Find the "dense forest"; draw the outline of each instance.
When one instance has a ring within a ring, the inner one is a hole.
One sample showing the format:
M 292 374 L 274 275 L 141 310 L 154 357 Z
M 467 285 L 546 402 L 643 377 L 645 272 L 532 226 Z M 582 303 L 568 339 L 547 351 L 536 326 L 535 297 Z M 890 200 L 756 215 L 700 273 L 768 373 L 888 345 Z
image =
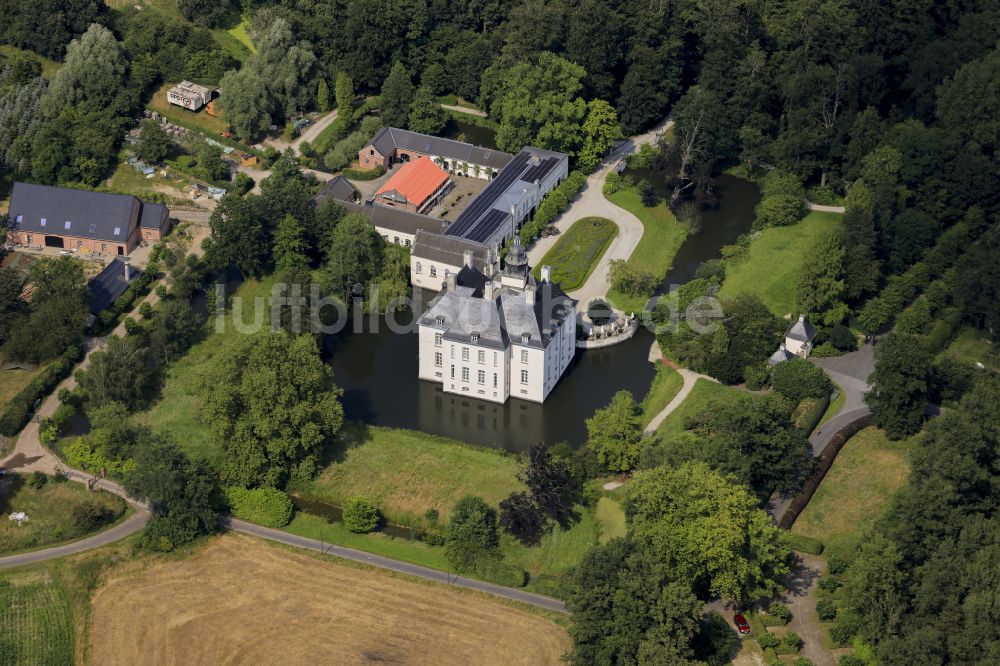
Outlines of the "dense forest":
M 673 209 L 714 205 L 714 179 L 723 169 L 761 183 L 758 227 L 794 224 L 805 214 L 803 200 L 845 204 L 842 228 L 816 249 L 797 287 L 797 307 L 811 318 L 834 353 L 854 348 L 853 331 L 881 336 L 870 401 L 878 425 L 895 439 L 921 431 L 928 401 L 951 407 L 927 428 L 915 452 L 911 479 L 873 539 L 863 545 L 844 574 L 848 607 L 837 626 L 844 643 L 858 638 L 885 664 L 998 663 L 997 463 L 1000 387 L 935 356 L 961 322 L 997 335 L 1000 297 L 1000 0 L 244 0 L 240 3 L 177 0 L 177 15 L 142 9 L 111 10 L 98 0 L 42 1 L 0 0 L 0 42 L 63 63 L 55 74 L 44 78 L 40 61 L 28 55 L 0 55 L 0 177 L 95 188 L 116 168 L 121 138 L 159 83 L 190 77 L 221 83 L 221 108 L 238 138 L 247 142 L 309 110 L 342 109 L 345 143 L 329 147 L 320 165 L 340 169 L 382 122 L 431 132 L 443 122 L 436 98 L 453 94 L 489 112 L 505 151 L 529 144 L 566 151 L 581 171 L 592 170 L 613 139 L 643 132 L 670 115 L 677 125 L 649 159 L 664 172 Z M 756 414 L 757 438 L 782 459 L 765 464 L 732 454 L 732 441 L 745 441 L 745 406 L 703 416 L 691 438 L 640 449 L 638 426 L 631 459 L 611 471 L 639 468 L 628 495 L 629 537 L 593 549 L 573 576 L 575 663 L 722 663 L 718 626 L 701 618 L 701 602 L 720 596 L 746 603 L 770 592 L 786 568 L 787 550 L 759 509 L 759 493 L 799 484 L 806 471 L 805 446 L 775 402 Z M 214 217 L 209 266 L 235 265 L 250 277 L 281 271 L 294 275 L 328 260 L 319 276 L 327 292 L 344 294 L 355 281 L 382 280 L 387 296 L 406 292 L 405 263 L 356 216 L 308 206 L 316 184 L 288 156 L 278 159 L 261 195 L 228 196 Z M 743 296 L 728 304 L 730 317 L 713 337 L 682 329 L 659 335 L 661 345 L 688 366 L 734 384 L 747 382 L 775 348 L 785 324 L 757 300 Z M 697 548 L 715 533 L 678 535 L 678 526 L 700 509 L 686 504 L 696 490 L 713 515 L 726 509 L 755 530 L 740 557 L 766 569 L 732 583 Z M 78 275 L 65 290 L 29 309 L 11 289 L 0 309 L 8 314 L 0 338 L 59 316 L 52 348 L 80 338 Z M 238 59 L 215 39 L 213 29 L 246 18 L 257 51 Z M 725 270 L 707 264 L 679 296 L 686 302 L 717 291 Z M 273 481 L 255 470 L 253 484 Z

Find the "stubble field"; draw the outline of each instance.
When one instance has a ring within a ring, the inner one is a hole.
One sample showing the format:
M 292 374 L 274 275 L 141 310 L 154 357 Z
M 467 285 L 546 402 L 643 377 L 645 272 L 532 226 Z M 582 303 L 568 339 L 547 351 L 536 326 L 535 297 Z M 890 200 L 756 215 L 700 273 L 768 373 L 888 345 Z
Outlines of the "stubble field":
M 556 664 L 571 644 L 564 629 L 538 615 L 475 595 L 318 559 L 244 536 L 229 535 L 217 538 L 185 560 L 160 563 L 112 578 L 94 595 L 90 640 L 90 660 L 102 664 L 234 664 L 239 663 L 334 664 L 402 663 L 411 664 Z

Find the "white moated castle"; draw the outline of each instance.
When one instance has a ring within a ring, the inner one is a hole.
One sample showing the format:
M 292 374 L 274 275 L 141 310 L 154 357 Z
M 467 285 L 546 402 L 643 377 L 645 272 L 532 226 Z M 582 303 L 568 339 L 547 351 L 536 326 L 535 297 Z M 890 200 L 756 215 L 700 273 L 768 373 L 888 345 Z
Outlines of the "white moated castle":
M 442 289 L 419 320 L 419 378 L 440 383 L 444 392 L 500 403 L 511 397 L 542 403 L 570 364 L 576 349 L 576 302 L 551 281 L 549 266 L 542 267 L 540 283 L 531 274 L 523 247 L 516 235 L 502 271 L 493 253 L 481 271 L 471 256 L 466 256 L 465 265 L 456 273 L 448 273 Z

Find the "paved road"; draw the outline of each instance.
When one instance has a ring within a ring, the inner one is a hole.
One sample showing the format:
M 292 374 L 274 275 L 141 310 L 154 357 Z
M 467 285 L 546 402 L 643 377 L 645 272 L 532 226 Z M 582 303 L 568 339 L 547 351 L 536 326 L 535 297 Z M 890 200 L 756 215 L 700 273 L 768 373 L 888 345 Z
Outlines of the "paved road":
M 836 206 L 817 204 L 807 200 L 805 202 L 807 210 L 813 211 L 838 213 L 843 214 L 847 209 L 843 206 Z
M 272 146 L 280 152 L 284 152 L 287 148 L 291 147 L 297 156 L 299 153 L 299 149 L 301 144 L 306 141 L 314 143 L 323 130 L 331 124 L 338 117 L 338 112 L 336 109 L 329 112 L 315 121 L 310 123 L 306 128 L 296 139 L 289 141 L 282 135 L 275 137 L 271 137 L 264 140 L 265 144 Z
M 467 578 L 425 567 L 396 560 L 349 548 L 323 543 L 313 539 L 295 535 L 276 529 L 269 528 L 235 519 L 231 519 L 230 528 L 237 532 L 331 555 L 385 569 L 451 585 L 479 591 L 553 611 L 566 613 L 567 609 L 563 602 L 549 597 L 473 579 Z
M 0 557 L 0 570 L 46 561 L 82 552 L 107 545 L 131 535 L 143 529 L 148 521 L 150 515 L 146 507 L 136 506 L 136 512 L 120 523 L 105 531 L 84 539 L 63 545 L 13 556 Z
M 612 155 L 605 159 L 601 167 L 589 176 L 584 187 L 568 208 L 564 211 L 554 224 L 563 234 L 578 220 L 585 217 L 596 216 L 611 219 L 618 227 L 618 232 L 584 285 L 568 295 L 585 304 L 596 298 L 604 298 L 609 289 L 608 271 L 610 260 L 629 258 L 642 238 L 644 227 L 636 216 L 610 202 L 603 194 L 603 185 L 606 177 L 625 156 L 637 152 L 641 144 L 655 141 L 658 136 L 673 125 L 673 121 L 667 120 L 651 131 L 630 138 L 620 145 Z M 558 241 L 558 236 L 538 239 L 528 251 L 529 264 L 537 265 L 544 255 Z

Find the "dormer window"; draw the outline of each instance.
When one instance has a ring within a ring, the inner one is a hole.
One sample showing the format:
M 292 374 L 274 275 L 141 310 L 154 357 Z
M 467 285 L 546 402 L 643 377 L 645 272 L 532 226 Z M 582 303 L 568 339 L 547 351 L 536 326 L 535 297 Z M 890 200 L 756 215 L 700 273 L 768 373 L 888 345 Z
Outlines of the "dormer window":
M 444 323 L 445 323 L 445 319 L 444 315 L 437 315 L 436 320 L 437 325 L 443 327 Z
M 96 224 L 90 224 L 89 227 L 89 233 L 91 234 L 95 234 L 96 232 Z
M 121 231 L 121 227 L 115 227 L 114 230 L 113 235 L 118 236 L 120 235 Z
M 45 227 L 47 222 L 47 218 L 41 218 L 40 221 L 40 226 Z M 20 222 L 22 217 L 23 216 L 18 216 L 18 222 Z
M 471 342 L 476 344 L 479 340 L 480 334 L 477 332 L 473 332 L 471 335 Z
M 64 225 L 64 229 L 66 230 L 70 230 L 71 228 L 71 221 L 67 220 L 66 220 Z
M 524 332 L 526 333 L 522 333 L 521 339 L 523 344 L 527 344 L 529 341 L 531 336 L 530 333 Z
M 20 224 L 21 223 L 23 222 L 23 215 L 17 215 L 16 218 L 16 223 Z M 45 223 L 44 217 L 41 221 L 41 222 L 44 227 L 44 221 Z

